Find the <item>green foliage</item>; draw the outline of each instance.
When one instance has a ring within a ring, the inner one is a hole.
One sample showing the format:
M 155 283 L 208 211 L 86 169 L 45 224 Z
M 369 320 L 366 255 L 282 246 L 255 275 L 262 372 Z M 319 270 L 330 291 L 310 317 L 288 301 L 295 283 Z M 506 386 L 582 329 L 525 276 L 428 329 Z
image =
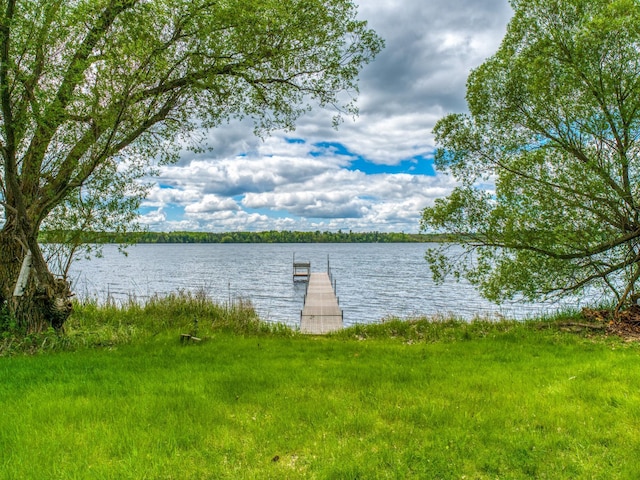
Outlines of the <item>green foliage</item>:
M 521 295 L 530 299 L 597 291 L 621 305 L 633 296 L 640 273 L 640 158 L 637 153 L 640 148 L 640 30 L 640 3 L 629 0 L 513 0 L 515 14 L 498 52 L 470 74 L 467 86 L 468 114 L 452 114 L 439 121 L 434 130 L 439 147 L 435 157 L 438 169 L 453 174 L 460 184 L 448 198 L 441 199 L 424 211 L 422 225 L 424 231 L 452 233 L 462 239 L 466 253 L 448 261 L 441 250 L 429 252 L 428 257 L 438 279 L 450 272 L 469 278 L 488 299 L 499 301 Z
M 16 333 L 17 327 L 17 323 L 15 319 L 11 314 L 11 313 L 5 303 L 0 306 L 0 335 L 4 337 L 10 336 Z
M 392 243 L 435 242 L 454 241 L 451 237 L 443 235 L 435 235 L 375 232 L 341 232 L 317 231 L 311 232 L 289 231 L 237 232 L 212 233 L 214 232 L 103 232 L 94 230 L 73 232 L 62 230 L 44 230 L 39 239 L 48 244 L 65 243 L 69 235 L 76 235 L 76 241 L 88 246 L 109 243 L 125 244 L 134 243 L 279 243 Z

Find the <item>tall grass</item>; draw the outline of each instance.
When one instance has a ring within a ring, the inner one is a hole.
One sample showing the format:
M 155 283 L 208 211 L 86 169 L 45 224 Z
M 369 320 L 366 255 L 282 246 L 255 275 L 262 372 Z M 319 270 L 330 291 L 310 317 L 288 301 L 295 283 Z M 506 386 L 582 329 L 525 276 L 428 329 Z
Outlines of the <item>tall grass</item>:
M 103 305 L 94 300 L 74 303 L 74 313 L 66 323 L 61 334 L 52 330 L 36 334 L 27 334 L 9 326 L 0 337 L 0 356 L 22 353 L 32 353 L 93 347 L 114 347 L 160 335 L 177 337 L 180 333 L 196 334 L 205 338 L 215 332 L 228 332 L 240 335 L 281 334 L 291 334 L 290 329 L 280 324 L 271 324 L 260 320 L 251 302 L 243 299 L 233 299 L 222 304 L 214 302 L 204 291 L 180 291 L 164 296 L 154 295 L 144 303 L 132 298 L 119 303 L 109 298 Z
M 228 303 L 221 304 L 213 302 L 204 292 L 179 291 L 165 296 L 156 295 L 142 303 L 133 299 L 120 303 L 111 300 L 102 306 L 94 302 L 88 302 L 78 305 L 75 313 L 66 327 L 69 332 L 90 328 L 106 326 L 111 327 L 122 324 L 133 325 L 147 333 L 155 334 L 169 330 L 191 328 L 194 318 L 199 320 L 203 327 L 240 333 L 254 333 L 262 329 L 262 324 L 249 300 L 236 299 Z
M 549 315 L 527 320 L 488 319 L 481 317 L 469 320 L 448 316 L 438 316 L 426 318 L 400 319 L 393 317 L 384 318 L 379 323 L 365 324 L 360 324 L 331 334 L 334 338 L 363 340 L 368 339 L 398 339 L 408 343 L 434 342 L 467 340 L 471 338 L 483 338 L 489 336 L 511 332 L 526 332 L 530 330 L 553 329 L 557 328 L 558 323 L 583 320 L 580 311 L 567 309 Z

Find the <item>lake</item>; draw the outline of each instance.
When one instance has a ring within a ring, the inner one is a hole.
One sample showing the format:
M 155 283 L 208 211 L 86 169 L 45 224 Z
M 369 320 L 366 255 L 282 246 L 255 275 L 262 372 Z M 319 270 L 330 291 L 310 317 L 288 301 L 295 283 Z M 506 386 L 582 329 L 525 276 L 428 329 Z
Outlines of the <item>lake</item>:
M 101 302 L 110 297 L 118 301 L 133 298 L 143 301 L 150 296 L 183 290 L 190 291 L 203 290 L 217 302 L 226 302 L 238 298 L 250 299 L 263 320 L 297 326 L 303 304 L 304 282 L 294 282 L 292 276 L 293 256 L 298 261 L 311 261 L 312 271 L 326 271 L 329 260 L 346 325 L 377 322 L 392 315 L 403 318 L 452 314 L 467 319 L 478 317 L 500 318 L 505 317 L 521 319 L 558 309 L 557 305 L 516 303 L 498 306 L 481 298 L 472 286 L 464 282 L 458 283 L 452 279 L 441 285 L 434 285 L 424 254 L 429 245 L 422 243 L 383 243 L 379 244 L 145 244 L 128 247 L 126 257 L 113 245 L 105 245 L 102 258 L 76 260 L 70 274 L 77 297 L 93 298 Z

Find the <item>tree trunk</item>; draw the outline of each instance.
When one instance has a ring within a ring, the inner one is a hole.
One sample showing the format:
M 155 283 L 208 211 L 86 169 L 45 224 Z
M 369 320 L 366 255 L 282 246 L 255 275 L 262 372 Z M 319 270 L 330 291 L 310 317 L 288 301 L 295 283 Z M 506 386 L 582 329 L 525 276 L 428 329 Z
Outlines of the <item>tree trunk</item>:
M 36 238 L 21 238 L 12 227 L 6 225 L 0 232 L 0 304 L 5 304 L 9 312 L 17 321 L 19 326 L 29 332 L 39 332 L 52 327 L 57 330 L 61 330 L 72 310 L 70 286 L 65 279 L 56 279 L 50 272 L 41 252 Z M 26 272 L 24 289 L 16 288 L 22 267 L 24 258 L 30 250 L 32 258 L 31 266 Z

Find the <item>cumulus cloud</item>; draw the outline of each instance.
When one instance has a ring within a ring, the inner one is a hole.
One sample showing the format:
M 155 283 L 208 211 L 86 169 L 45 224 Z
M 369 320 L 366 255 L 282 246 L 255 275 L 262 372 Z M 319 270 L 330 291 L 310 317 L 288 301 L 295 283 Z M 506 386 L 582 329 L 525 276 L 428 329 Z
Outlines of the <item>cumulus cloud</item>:
M 395 224 L 400 220 L 407 223 L 404 227 L 415 231 L 421 210 L 433 203 L 434 199 L 446 195 L 454 185 L 450 177 L 401 174 L 380 174 L 372 175 L 361 172 L 337 169 L 328 171 L 307 182 L 293 186 L 289 185 L 269 192 L 247 194 L 242 202 L 243 207 L 257 209 L 268 209 L 272 211 L 283 211 L 296 216 L 308 218 L 342 220 L 342 227 L 349 226 L 353 220 L 365 230 L 376 230 L 375 226 Z
M 161 188 L 159 184 L 152 185 L 152 187 L 142 205 L 144 207 L 160 207 L 171 204 L 187 205 L 198 200 L 200 197 L 196 191 L 191 189 L 184 190 L 176 188 Z
M 167 219 L 165 214 L 162 209 L 162 207 L 139 216 L 139 221 L 141 224 L 146 226 L 150 228 L 156 227 L 164 225 Z
M 464 98 L 466 81 L 471 69 L 479 65 L 497 49 L 506 29 L 506 24 L 512 13 L 507 0 L 419 0 L 369 1 L 360 3 L 360 16 L 386 40 L 386 47 L 370 65 L 366 66 L 361 75 L 359 104 L 360 116 L 355 122 L 345 121 L 337 133 L 324 128 L 321 133 L 326 138 L 339 138 L 355 152 L 380 163 L 397 162 L 417 154 L 430 154 L 434 148 L 431 131 L 437 120 L 447 113 L 467 109 Z M 308 125 L 303 118 L 300 128 L 306 136 L 312 136 L 314 126 L 322 123 L 314 117 Z
M 185 207 L 185 213 L 190 214 L 207 214 L 221 212 L 229 212 L 240 209 L 238 205 L 232 198 L 223 198 L 216 195 L 208 194 L 202 197 L 198 202 L 190 204 Z
M 255 138 L 249 121 L 235 121 L 201 134 L 204 151 L 194 153 L 184 149 L 177 164 L 163 167 L 144 205 L 145 213 L 140 220 L 154 230 L 208 230 L 212 231 L 285 229 L 290 230 L 342 229 L 392 231 L 417 231 L 421 211 L 437 198 L 447 195 L 454 186 L 452 179 L 439 175 L 416 175 L 407 169 L 403 174 L 367 171 L 366 165 L 395 166 L 409 159 L 430 159 L 435 149 L 432 130 L 437 120 L 450 112 L 465 110 L 465 85 L 469 72 L 497 49 L 512 12 L 506 0 L 368 0 L 360 2 L 359 15 L 386 40 L 386 47 L 375 60 L 362 71 L 360 78 L 359 118 L 345 120 L 338 130 L 330 128 L 332 112 L 316 109 L 300 119 L 295 132 L 275 132 L 267 139 Z M 351 164 L 360 160 L 358 171 Z
M 447 110 L 464 110 L 464 86 L 469 69 L 479 64 L 496 49 L 505 33 L 505 25 L 512 12 L 506 0 L 405 0 L 387 1 L 362 1 L 359 9 L 361 17 L 367 19 L 370 25 L 386 39 L 387 47 L 365 71 L 362 80 L 363 89 L 371 93 L 371 98 L 387 99 L 387 101 L 364 104 L 367 110 L 382 110 L 390 113 L 405 111 L 407 107 L 422 111 L 437 105 Z
M 249 192 L 269 191 L 278 186 L 302 182 L 310 179 L 334 166 L 344 166 L 349 162 L 334 155 L 326 155 L 320 158 L 309 155 L 309 145 L 293 142 L 284 137 L 276 136 L 257 146 L 251 153 L 240 156 L 220 158 L 205 158 L 194 160 L 187 165 L 176 165 L 161 167 L 158 182 L 175 188 L 196 187 L 204 193 L 233 196 Z

